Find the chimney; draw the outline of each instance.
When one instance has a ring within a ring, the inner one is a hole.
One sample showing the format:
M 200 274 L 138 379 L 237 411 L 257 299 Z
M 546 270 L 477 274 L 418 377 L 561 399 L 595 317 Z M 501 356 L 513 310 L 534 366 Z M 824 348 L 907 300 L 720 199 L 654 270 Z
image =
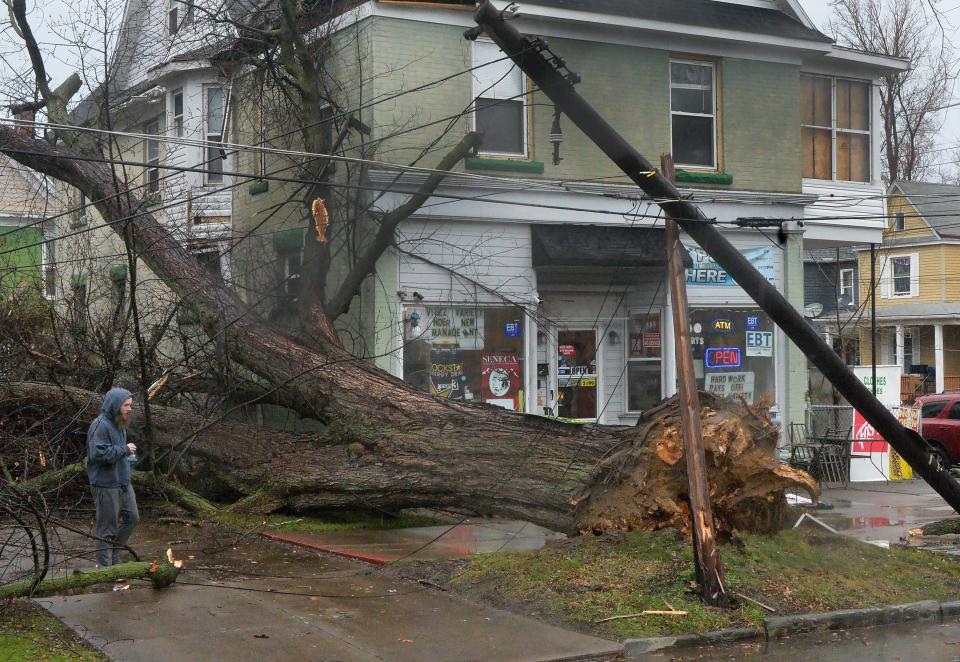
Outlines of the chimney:
M 30 104 L 20 104 L 9 107 L 15 120 L 27 122 L 34 122 L 36 115 L 36 109 L 34 105 Z M 35 126 L 31 124 L 16 125 L 16 130 L 21 133 L 32 138 L 36 136 Z

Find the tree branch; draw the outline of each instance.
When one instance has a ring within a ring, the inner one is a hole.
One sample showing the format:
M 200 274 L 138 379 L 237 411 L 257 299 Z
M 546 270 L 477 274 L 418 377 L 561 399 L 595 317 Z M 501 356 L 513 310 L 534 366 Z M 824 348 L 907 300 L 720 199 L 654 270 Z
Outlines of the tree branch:
M 382 217 L 377 234 L 360 255 L 349 274 L 345 277 L 334 297 L 327 303 L 326 309 L 329 316 L 335 319 L 348 311 L 352 300 L 364 279 L 374 270 L 377 261 L 384 251 L 393 243 L 396 229 L 400 222 L 408 218 L 418 210 L 432 195 L 451 169 L 479 145 L 481 135 L 476 132 L 470 132 L 441 160 L 436 169 L 446 172 L 436 172 L 431 174 L 408 200 Z

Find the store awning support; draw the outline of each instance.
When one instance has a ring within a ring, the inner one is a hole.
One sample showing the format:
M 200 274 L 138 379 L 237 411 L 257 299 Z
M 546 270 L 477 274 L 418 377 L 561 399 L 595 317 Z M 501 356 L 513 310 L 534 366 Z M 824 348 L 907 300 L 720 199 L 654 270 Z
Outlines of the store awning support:
M 845 398 L 956 511 L 960 512 L 960 484 L 949 473 L 919 434 L 902 426 L 891 412 L 884 407 L 793 307 L 706 218 L 697 206 L 682 199 L 677 188 L 664 177 L 575 91 L 573 86 L 578 77 L 570 72 L 562 58 L 551 52 L 545 39 L 523 35 L 487 0 L 478 9 L 474 17 L 479 27 L 467 31 L 465 37 L 475 39 L 482 31 L 490 36 L 576 126 L 582 131 L 628 176 L 653 199 L 715 260 L 720 264 L 787 335 Z

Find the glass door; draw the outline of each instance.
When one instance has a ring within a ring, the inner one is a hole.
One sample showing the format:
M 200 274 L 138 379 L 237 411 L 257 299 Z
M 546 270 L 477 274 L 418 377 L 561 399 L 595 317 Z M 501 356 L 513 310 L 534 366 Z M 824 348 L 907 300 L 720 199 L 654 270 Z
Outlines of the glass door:
M 564 418 L 587 420 L 596 420 L 598 415 L 598 377 L 596 331 L 592 330 L 559 330 L 557 338 L 557 382 L 558 390 L 557 415 Z

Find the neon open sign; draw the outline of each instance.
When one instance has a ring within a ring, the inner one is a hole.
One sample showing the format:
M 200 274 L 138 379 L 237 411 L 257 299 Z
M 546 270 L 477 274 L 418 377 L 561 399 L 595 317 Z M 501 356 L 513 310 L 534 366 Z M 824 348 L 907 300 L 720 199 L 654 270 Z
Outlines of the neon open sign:
M 709 369 L 739 368 L 741 365 L 741 352 L 740 348 L 732 347 L 719 348 L 715 347 L 706 349 L 705 360 L 705 366 Z

